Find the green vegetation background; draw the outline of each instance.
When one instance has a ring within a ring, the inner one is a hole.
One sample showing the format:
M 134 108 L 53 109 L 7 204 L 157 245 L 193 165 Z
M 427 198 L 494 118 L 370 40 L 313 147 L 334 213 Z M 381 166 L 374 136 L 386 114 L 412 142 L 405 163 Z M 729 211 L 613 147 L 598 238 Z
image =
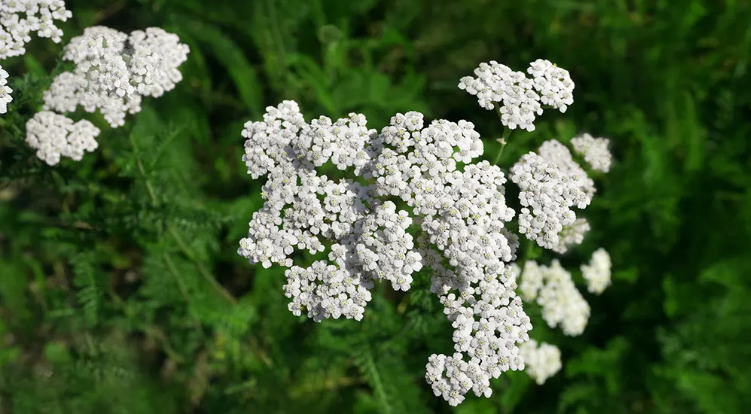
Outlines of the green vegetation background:
M 228 413 L 625 413 L 746 414 L 751 403 L 751 125 L 751 7 L 746 0 L 702 1 L 634 0 L 565 1 L 431 0 L 138 0 L 68 0 L 75 18 L 65 25 L 65 41 L 95 23 L 127 31 L 157 26 L 179 34 L 192 50 L 181 85 L 160 99 L 146 99 L 142 112 L 114 131 L 98 117 L 100 150 L 78 162 L 65 161 L 53 169 L 41 163 L 23 143 L 23 124 L 40 107 L 42 91 L 65 65 L 60 62 L 62 46 L 35 38 L 27 55 L 1 63 L 11 74 L 15 100 L 0 124 L 0 413 Z M 570 339 L 536 319 L 532 336 L 561 346 L 565 368 L 543 386 L 534 385 L 524 373 L 511 373 L 494 382 L 492 399 L 471 397 L 456 410 L 432 395 L 422 376 L 429 354 L 451 352 L 450 327 L 422 277 L 407 296 L 380 289 L 362 322 L 330 320 L 320 325 L 289 314 L 282 291 L 283 271 L 250 265 L 235 253 L 253 211 L 261 206 L 261 182 L 249 179 L 241 162 L 243 122 L 260 119 L 265 107 L 287 99 L 297 99 L 308 119 L 321 114 L 336 118 L 355 110 L 366 115 L 372 127 L 381 128 L 393 113 L 419 109 L 430 118 L 470 119 L 487 140 L 486 157 L 493 160 L 502 128 L 493 112 L 485 111 L 456 86 L 481 61 L 496 60 L 518 69 L 537 58 L 546 58 L 569 70 L 576 83 L 575 103 L 565 115 L 547 111 L 534 133 L 515 133 L 502 161 L 506 168 L 522 153 L 553 137 L 565 141 L 582 131 L 610 138 L 616 162 L 609 174 L 596 176 L 599 193 L 585 214 L 594 226 L 581 248 L 562 260 L 581 282 L 577 266 L 601 245 L 612 254 L 615 282 L 600 298 L 585 294 L 593 311 L 584 335 Z

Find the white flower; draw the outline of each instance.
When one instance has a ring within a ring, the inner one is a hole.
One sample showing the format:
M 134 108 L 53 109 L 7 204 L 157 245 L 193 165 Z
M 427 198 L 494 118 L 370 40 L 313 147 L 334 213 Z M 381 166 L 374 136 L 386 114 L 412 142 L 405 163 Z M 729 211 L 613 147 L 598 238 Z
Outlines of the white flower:
M 534 119 L 543 113 L 542 105 L 548 105 L 563 112 L 573 103 L 573 94 L 574 84 L 566 70 L 554 66 L 548 61 L 538 60 L 530 64 L 528 71 L 534 78 L 528 79 L 523 72 L 517 72 L 495 61 L 480 64 L 474 71 L 475 77 L 465 76 L 460 79 L 459 88 L 477 97 L 480 106 L 491 111 L 496 106 L 503 124 L 511 129 L 524 129 L 530 131 L 535 131 Z
M 562 367 L 560 350 L 556 346 L 542 342 L 538 345 L 536 340 L 530 340 L 520 346 L 520 355 L 524 358 L 525 364 L 525 372 L 539 385 L 544 384 L 547 379 L 557 373 Z
M 571 224 L 564 226 L 559 234 L 559 242 L 551 249 L 559 254 L 563 254 L 567 252 L 569 247 L 573 245 L 577 245 L 582 243 L 584 236 L 591 228 L 587 220 L 583 218 L 578 218 Z
M 544 275 L 543 271 L 535 261 L 530 260 L 525 262 L 521 280 L 519 287 L 522 297 L 526 301 L 533 301 L 537 299 L 540 290 L 544 284 Z M 519 274 L 518 266 L 515 273 Z
M 39 36 L 45 38 L 50 38 L 56 43 L 60 42 L 63 31 L 55 26 L 55 21 L 64 21 L 73 16 L 71 12 L 65 8 L 65 3 L 61 0 L 2 0 L 0 4 L 0 60 L 10 57 L 23 55 L 26 51 L 25 46 L 31 39 L 30 34 L 34 32 Z
M 586 162 L 595 170 L 605 172 L 609 171 L 612 159 L 612 156 L 608 148 L 609 140 L 605 138 L 593 138 L 590 134 L 586 134 L 573 138 L 571 141 L 574 151 L 584 156 Z
M 86 28 L 84 34 L 73 38 L 66 47 L 64 59 L 74 62 L 76 66 L 72 72 L 66 72 L 57 76 L 48 90 L 44 94 L 45 110 L 52 110 L 60 113 L 73 112 L 79 105 L 89 112 L 99 110 L 114 129 L 124 124 L 125 115 L 140 112 L 142 97 L 147 96 L 157 97 L 169 90 L 182 78 L 177 67 L 187 59 L 188 46 L 180 43 L 177 37 L 158 28 L 149 28 L 145 32 L 135 31 L 129 36 L 124 33 L 101 26 Z
M 575 206 L 580 209 L 586 208 L 592 199 L 589 191 L 594 192 L 594 187 L 581 172 L 576 171 L 572 165 L 563 162 L 567 159 L 557 151 L 560 144 L 553 140 L 545 142 L 539 149 L 540 155 L 531 152 L 523 156 L 511 169 L 510 179 L 520 187 L 519 199 L 523 207 L 519 219 L 519 231 L 529 239 L 537 242 L 541 247 L 560 250 L 561 241 L 559 236 L 564 226 L 575 224 L 576 216 L 571 208 Z M 549 145 L 556 142 L 558 145 Z
M 538 154 L 548 162 L 553 164 L 557 167 L 570 178 L 578 183 L 579 188 L 590 198 L 595 194 L 596 190 L 594 186 L 594 182 L 581 167 L 574 161 L 568 148 L 556 140 L 548 140 L 541 145 L 538 150 Z M 579 207 L 580 209 L 585 207 Z
M 7 113 L 7 105 L 13 100 L 11 94 L 13 91 L 7 84 L 8 73 L 0 66 L 0 114 Z
M 185 62 L 189 53 L 189 47 L 181 42 L 177 35 L 167 32 L 160 28 L 152 27 L 142 31 L 135 31 L 131 33 L 128 40 L 133 51 L 130 63 L 132 77 L 132 81 L 139 85 L 139 93 L 144 96 L 160 97 L 165 91 L 173 90 L 176 84 L 182 80 L 182 75 L 178 68 L 181 64 Z
M 527 283 L 534 288 L 523 289 L 525 296 L 531 300 L 535 300 L 542 308 L 543 318 L 551 328 L 561 326 L 565 335 L 576 336 L 581 334 L 586 326 L 590 313 L 590 307 L 575 286 L 568 271 L 563 268 L 557 260 L 553 260 L 551 266 L 539 266 L 536 262 L 530 261 L 526 262 L 522 276 L 522 286 L 528 277 L 533 280 Z M 532 295 L 527 292 L 533 292 L 535 287 L 537 289 L 538 295 Z
M 606 250 L 600 248 L 593 253 L 589 265 L 582 265 L 581 268 L 583 278 L 588 281 L 588 289 L 590 293 L 601 294 L 611 283 L 611 266 L 612 266 L 610 257 Z
M 43 111 L 34 115 L 27 123 L 26 128 L 27 136 L 26 141 L 30 147 L 37 149 L 37 156 L 50 165 L 56 165 L 62 156 L 68 157 L 79 162 L 86 151 L 91 152 L 96 149 L 98 145 L 95 139 L 101 131 L 88 121 L 84 120 L 76 122 L 64 116 L 49 112 Z
M 573 91 L 575 86 L 567 70 L 558 67 L 546 60 L 539 59 L 529 65 L 527 72 L 533 76 L 534 89 L 539 93 L 541 103 L 552 107 L 564 113 L 569 105 L 573 104 Z
M 456 406 L 471 389 L 477 395 L 490 396 L 489 378 L 511 369 L 522 369 L 525 365 L 516 345 L 527 340 L 531 324 L 516 293 L 516 276 L 510 264 L 516 257 L 518 239 L 503 227 L 515 214 L 505 203 L 504 191 L 505 177 L 499 168 L 486 162 L 471 163 L 483 153 L 483 144 L 472 123 L 441 120 L 426 123 L 421 113 L 396 114 L 380 133 L 366 127 L 366 117 L 357 113 L 335 121 L 323 116 L 306 123 L 295 101 L 286 101 L 275 107 L 268 107 L 263 122 L 247 122 L 243 134 L 246 139 L 243 160 L 252 178 L 268 177 L 263 189 L 264 206 L 252 216 L 247 237 L 241 240 L 238 253 L 254 264 L 290 266 L 283 294 L 293 300 L 288 309 L 297 316 L 305 312 L 316 321 L 341 317 L 361 319 L 375 281 L 387 281 L 396 290 L 409 290 L 414 273 L 428 267 L 433 274 L 431 291 L 437 294 L 454 329 L 454 356 L 432 356 L 425 374 L 435 393 Z M 317 261 L 309 268 L 293 267 L 291 256 L 295 250 L 322 251 L 326 239 L 332 244 L 327 261 Z M 330 162 L 363 178 L 334 180 L 318 175 L 316 168 Z M 416 217 L 397 209 L 389 197 L 397 197 L 411 207 Z M 416 242 L 407 231 L 412 224 L 422 231 Z

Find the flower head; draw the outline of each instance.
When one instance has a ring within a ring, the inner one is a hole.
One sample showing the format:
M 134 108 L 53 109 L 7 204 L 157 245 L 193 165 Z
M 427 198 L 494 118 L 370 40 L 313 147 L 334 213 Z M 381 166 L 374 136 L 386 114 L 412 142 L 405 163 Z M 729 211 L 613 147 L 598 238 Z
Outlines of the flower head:
M 0 66 L 0 114 L 7 112 L 7 105 L 13 100 L 11 94 L 13 91 L 7 84 L 8 73 Z
M 46 111 L 36 113 L 27 123 L 26 128 L 27 136 L 26 141 L 30 147 L 37 149 L 37 156 L 50 165 L 56 165 L 60 160 L 61 156 L 68 157 L 79 162 L 85 152 L 93 152 L 98 146 L 95 139 L 101 131 L 88 121 L 84 120 L 76 122 L 64 116 Z
M 479 105 L 488 110 L 497 109 L 501 118 L 503 125 L 511 129 L 524 129 L 528 131 L 535 131 L 535 117 L 543 114 L 543 104 L 565 113 L 567 107 L 573 103 L 573 94 L 574 84 L 566 70 L 558 67 L 546 60 L 539 59 L 531 63 L 527 71 L 533 78 L 528 78 L 524 72 L 517 72 L 506 66 L 495 61 L 480 64 L 474 71 L 476 77 L 466 76 L 460 79 L 459 88 L 477 97 Z
M 575 152 L 583 155 L 586 162 L 595 170 L 605 172 L 609 171 L 612 159 L 612 156 L 608 148 L 609 140 L 605 138 L 594 138 L 589 134 L 584 134 L 574 138 L 570 141 Z
M 588 265 L 582 265 L 581 268 L 583 278 L 588 281 L 588 289 L 590 293 L 601 294 L 611 283 L 611 266 L 612 266 L 610 257 L 606 250 L 600 248 L 594 252 Z

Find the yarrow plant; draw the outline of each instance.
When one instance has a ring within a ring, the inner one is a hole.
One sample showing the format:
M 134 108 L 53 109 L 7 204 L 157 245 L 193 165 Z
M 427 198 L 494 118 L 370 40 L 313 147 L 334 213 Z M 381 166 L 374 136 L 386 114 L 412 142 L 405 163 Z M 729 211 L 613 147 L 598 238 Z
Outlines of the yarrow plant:
M 72 16 L 72 12 L 66 9 L 64 0 L 0 0 L 0 60 L 10 57 L 23 55 L 26 51 L 25 46 L 31 39 L 31 34 L 36 33 L 39 37 L 52 39 L 55 43 L 61 42 L 62 30 L 55 26 L 56 21 L 64 22 Z
M 187 58 L 189 47 L 179 41 L 179 37 L 158 28 L 150 28 L 145 31 L 136 30 L 129 35 L 106 27 L 97 26 L 85 29 L 83 36 L 74 37 L 66 47 L 63 59 L 74 63 L 75 70 L 58 75 L 44 94 L 44 112 L 30 121 L 60 119 L 63 114 L 73 112 L 80 106 L 87 112 L 100 111 L 113 129 L 124 125 L 126 115 L 140 112 L 143 97 L 158 97 L 172 89 L 183 78 L 178 68 Z M 84 128 L 83 144 L 67 139 L 60 128 L 37 129 L 35 135 L 30 132 L 36 124 L 28 124 L 27 129 L 27 143 L 37 150 L 38 157 L 51 165 L 57 164 L 62 155 L 79 161 L 83 151 L 92 151 L 97 148 L 95 139 L 99 132 L 96 128 Z M 53 113 L 60 114 L 55 117 L 48 115 Z
M 436 394 L 455 406 L 461 403 L 469 391 L 485 397 L 491 396 L 490 380 L 509 370 L 525 369 L 525 358 L 519 347 L 528 341 L 532 323 L 523 308 L 522 297 L 516 296 L 518 269 L 514 264 L 520 239 L 508 228 L 516 213 L 505 201 L 506 177 L 499 167 L 477 159 L 484 154 L 484 142 L 470 121 L 434 120 L 428 124 L 420 112 L 398 113 L 380 131 L 368 128 L 365 115 L 352 113 L 336 122 L 324 116 L 306 122 L 296 102 L 285 101 L 275 107 L 268 107 L 263 121 L 246 123 L 242 136 L 246 139 L 243 160 L 252 179 L 267 177 L 262 190 L 263 207 L 252 216 L 247 237 L 241 240 L 238 253 L 254 264 L 286 266 L 284 291 L 293 315 L 306 315 L 318 322 L 328 318 L 362 319 L 376 282 L 388 282 L 394 290 L 408 291 L 415 278 L 430 274 L 431 286 L 453 328 L 453 353 L 431 355 L 426 366 L 426 380 Z M 520 233 L 544 247 L 560 251 L 580 241 L 589 224 L 576 218 L 570 207 L 585 209 L 594 193 L 594 185 L 560 142 L 550 141 L 526 156 L 512 170 L 510 179 L 522 188 L 520 199 L 525 208 L 519 218 Z M 463 78 L 459 87 L 477 96 L 481 106 L 491 110 L 496 105 L 503 122 L 509 129 L 534 129 L 532 113 L 540 115 L 543 105 L 564 111 L 572 101 L 573 84 L 566 71 L 539 59 L 529 67 L 530 78 L 496 63 L 482 64 L 475 72 L 479 78 Z M 567 272 L 558 266 L 556 271 L 538 275 L 540 286 L 531 289 L 547 309 L 549 323 L 563 326 L 566 331 L 576 335 L 583 330 L 590 311 Z M 291 258 L 296 251 L 327 254 L 328 260 L 318 260 L 306 267 L 296 266 Z M 352 173 L 352 178 L 332 179 L 317 172 L 324 164 Z M 541 362 L 535 372 L 542 381 L 558 369 L 544 368 Z M 548 348 L 532 357 L 536 361 L 553 359 Z M 524 283 L 533 283 L 532 275 Z
M 12 100 L 11 94 L 13 91 L 7 84 L 8 73 L 0 65 L 0 114 L 3 114 L 7 112 L 7 106 Z
M 560 349 L 554 345 L 549 344 L 544 342 L 539 344 L 535 340 L 531 340 L 524 343 L 520 346 L 520 355 L 525 359 L 525 372 L 539 385 L 544 384 L 548 378 L 556 374 L 562 368 L 561 355 Z
M 77 161 L 81 160 L 85 151 L 91 152 L 99 146 L 94 137 L 99 136 L 100 130 L 87 120 L 83 120 L 76 122 L 64 116 L 45 111 L 36 114 L 27 122 L 27 142 L 34 148 L 38 148 L 37 156 L 49 164 L 54 165 L 58 163 L 62 155 Z
M 25 44 L 32 40 L 30 34 L 35 32 L 39 37 L 50 38 L 56 43 L 61 42 L 62 30 L 55 26 L 55 21 L 65 21 L 72 16 L 71 12 L 65 8 L 65 3 L 61 0 L 0 0 L 0 60 L 25 54 Z M 12 101 L 12 90 L 7 84 L 8 73 L 0 65 L 0 114 L 6 113 L 8 104 Z
M 461 78 L 459 88 L 473 95 L 477 96 L 479 105 L 488 110 L 496 109 L 501 117 L 502 124 L 512 130 L 519 128 L 529 131 L 535 131 L 534 123 L 536 116 L 543 115 L 543 105 L 564 112 L 573 102 L 573 91 L 575 86 L 568 72 L 564 69 L 559 68 L 546 60 L 539 59 L 529 65 L 527 73 L 533 76 L 530 80 L 523 72 L 517 72 L 506 66 L 495 61 L 480 64 L 474 72 L 477 78 L 468 76 Z
M 605 249 L 600 248 L 596 251 L 593 254 L 589 264 L 585 264 L 581 266 L 582 277 L 587 281 L 589 292 L 600 295 L 611 283 L 611 269 L 612 265 L 610 257 Z
M 593 138 L 590 134 L 584 134 L 574 138 L 570 141 L 575 152 L 583 155 L 586 162 L 595 170 L 604 172 L 608 172 L 611 164 L 612 156 L 609 150 L 608 151 L 609 140 L 605 138 Z

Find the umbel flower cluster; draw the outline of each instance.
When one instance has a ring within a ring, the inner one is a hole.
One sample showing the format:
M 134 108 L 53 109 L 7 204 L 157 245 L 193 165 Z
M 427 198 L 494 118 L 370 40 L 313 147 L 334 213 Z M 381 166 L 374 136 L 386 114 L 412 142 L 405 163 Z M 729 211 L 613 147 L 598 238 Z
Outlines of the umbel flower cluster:
M 611 283 L 611 269 L 612 263 L 609 255 L 605 249 L 601 248 L 593 253 L 590 263 L 581 266 L 582 277 L 588 282 L 588 292 L 600 295 Z
M 66 9 L 64 1 L 60 0 L 0 0 L 0 60 L 25 54 L 25 44 L 31 40 L 31 33 L 36 32 L 40 37 L 49 38 L 59 44 L 63 31 L 55 26 L 55 21 L 65 21 L 73 15 Z M 0 65 L 0 114 L 7 113 L 7 106 L 12 100 L 11 94 L 12 90 L 7 84 L 8 73 Z
M 573 91 L 575 86 L 567 71 L 554 65 L 546 60 L 539 59 L 531 63 L 526 72 L 532 77 L 528 78 L 524 72 L 517 72 L 506 66 L 493 61 L 486 63 L 481 63 L 474 73 L 476 77 L 467 76 L 460 79 L 459 88 L 477 97 L 479 105 L 488 110 L 496 109 L 500 114 L 503 125 L 512 130 L 518 128 L 533 132 L 535 128 L 534 123 L 536 116 L 543 114 L 544 107 L 556 109 L 563 113 L 573 102 Z
M 524 343 L 520 347 L 520 353 L 523 357 L 526 365 L 525 372 L 539 385 L 544 384 L 548 378 L 556 374 L 562 368 L 561 355 L 560 349 L 554 345 L 543 342 L 539 344 L 534 339 Z
M 585 232 L 589 230 L 589 225 L 584 221 L 577 221 L 573 208 L 584 209 L 589 205 L 595 192 L 594 182 L 588 177 L 586 173 L 572 158 L 567 148 L 555 139 L 542 144 L 537 153 L 531 152 L 523 156 L 511 169 L 510 179 L 520 187 L 519 199 L 522 207 L 519 219 L 519 231 L 530 240 L 535 241 L 542 247 L 564 253 L 570 244 L 580 243 Z
M 7 112 L 7 106 L 12 100 L 12 95 L 11 97 L 12 90 L 7 84 L 8 73 L 0 65 L 0 114 L 3 114 Z
M 605 138 L 594 138 L 589 134 L 585 134 L 574 138 L 570 141 L 575 152 L 583 155 L 586 162 L 595 170 L 605 172 L 609 171 L 612 159 L 612 155 L 608 149 L 609 140 Z
M 76 122 L 64 116 L 49 112 L 39 112 L 27 122 L 27 141 L 32 147 L 40 148 L 39 152 L 44 156 L 43 160 L 51 165 L 57 164 L 63 155 L 77 161 L 81 160 L 85 151 L 91 152 L 97 148 L 98 144 L 94 138 L 99 134 L 100 130 L 87 120 L 83 120 Z M 48 147 L 59 149 L 59 151 L 41 150 Z
M 40 37 L 52 39 L 56 43 L 60 43 L 63 31 L 55 26 L 56 21 L 65 21 L 72 16 L 72 12 L 65 8 L 65 2 L 61 0 L 0 0 L 0 60 L 10 57 L 23 55 L 26 51 L 25 46 L 31 39 L 31 34 L 35 33 Z
M 183 78 L 178 68 L 187 58 L 189 50 L 187 45 L 180 43 L 178 36 L 157 28 L 150 28 L 145 31 L 136 30 L 129 35 L 106 27 L 98 26 L 85 29 L 83 36 L 74 37 L 65 49 L 64 60 L 74 62 L 75 69 L 58 75 L 44 94 L 44 110 L 31 119 L 37 125 L 55 119 L 80 107 L 89 112 L 100 111 L 108 123 L 114 128 L 124 125 L 126 115 L 140 112 L 143 97 L 158 97 L 172 89 Z M 100 131 L 95 128 L 84 128 L 86 145 L 79 145 L 59 133 L 62 129 L 54 128 L 37 130 L 37 134 L 32 136 L 27 125 L 27 143 L 37 150 L 37 157 L 54 166 L 64 156 L 77 160 L 81 159 L 81 151 L 93 151 L 97 146 L 91 143 Z M 49 115 L 59 113 L 56 118 Z
M 534 302 L 541 306 L 543 318 L 551 328 L 560 326 L 566 335 L 573 336 L 580 335 L 586 326 L 590 313 L 589 306 L 572 281 L 571 274 L 562 267 L 557 259 L 549 266 L 540 266 L 534 261 L 527 261 L 524 266 L 519 287 L 520 292 L 525 302 Z M 534 339 L 520 346 L 520 355 L 524 357 L 527 374 L 539 384 L 543 384 L 548 378 L 561 369 L 560 350 L 553 345 L 543 343 L 538 348 Z M 588 292 L 600 295 L 611 282 L 611 264 L 610 255 L 601 248 L 594 252 L 589 264 L 581 265 L 582 275 L 588 284 Z
M 288 267 L 285 294 L 292 299 L 288 307 L 296 316 L 304 312 L 315 320 L 344 317 L 361 320 L 375 282 L 388 281 L 395 290 L 409 290 L 415 272 L 424 267 L 432 269 L 432 291 L 438 295 L 454 328 L 454 355 L 433 355 L 428 363 L 426 377 L 436 393 L 456 406 L 470 390 L 479 395 L 490 395 L 489 381 L 507 370 L 524 368 L 516 344 L 526 341 L 531 324 L 514 292 L 516 285 L 509 263 L 514 260 L 518 240 L 503 227 L 515 214 L 506 206 L 503 191 L 504 177 L 501 169 L 486 162 L 467 164 L 482 154 L 483 144 L 472 123 L 438 120 L 426 125 L 421 113 L 397 114 L 381 132 L 367 128 L 365 117 L 357 113 L 335 122 L 323 116 L 306 124 L 296 103 L 287 100 L 277 107 L 269 107 L 263 122 L 248 122 L 243 133 L 246 140 L 244 161 L 252 178 L 269 175 L 262 194 L 266 204 L 253 215 L 248 236 L 240 241 L 239 254 L 266 267 L 274 263 Z M 324 251 L 324 241 L 332 244 L 326 261 L 317 261 L 307 268 L 293 266 L 290 256 L 297 248 L 314 253 Z M 367 184 L 347 179 L 333 180 L 317 175 L 315 168 L 329 162 L 341 169 L 352 168 Z M 398 210 L 389 197 L 396 197 L 413 211 Z M 408 231 L 413 224 L 422 231 L 416 242 Z
M 484 145 L 472 122 L 437 120 L 428 123 L 418 111 L 395 115 L 382 130 L 369 129 L 364 115 L 355 113 L 335 121 L 323 116 L 306 122 L 296 102 L 285 101 L 275 107 L 268 107 L 262 121 L 246 123 L 242 135 L 246 139 L 243 160 L 252 179 L 267 177 L 262 189 L 263 207 L 252 215 L 247 238 L 240 240 L 238 253 L 254 264 L 286 266 L 284 292 L 290 300 L 289 309 L 295 316 L 305 314 L 318 323 L 327 318 L 362 319 L 376 282 L 388 282 L 394 290 L 407 291 L 416 277 L 431 277 L 431 292 L 437 295 L 453 328 L 453 353 L 430 356 L 424 376 L 434 392 L 452 405 L 460 404 L 468 392 L 487 397 L 491 395 L 490 380 L 509 370 L 524 370 L 526 358 L 533 362 L 532 375 L 540 382 L 560 369 L 560 352 L 553 346 L 532 344 L 521 351 L 533 326 L 515 289 L 543 306 L 546 321 L 552 326 L 561 326 L 568 335 L 579 335 L 586 325 L 590 310 L 568 274 L 557 262 L 549 269 L 530 262 L 522 287 L 516 285 L 519 269 L 514 263 L 520 239 L 507 226 L 516 214 L 505 202 L 506 177 L 499 167 L 476 159 L 483 155 Z M 561 253 L 581 242 L 590 225 L 583 218 L 577 219 L 571 208 L 585 209 L 595 192 L 594 183 L 576 163 L 566 147 L 552 139 L 523 157 L 511 171 L 511 180 L 519 185 L 522 214 L 518 217 L 520 232 L 544 247 Z M 459 86 L 477 96 L 482 106 L 491 110 L 495 105 L 507 127 L 534 130 L 533 122 L 545 106 L 565 111 L 574 88 L 567 71 L 539 59 L 528 68 L 531 79 L 498 63 L 482 64 L 475 72 L 479 78 L 463 78 Z M 295 265 L 293 258 L 297 252 L 326 253 L 327 260 L 317 260 L 305 267 Z M 352 178 L 333 179 L 318 173 L 319 166 L 352 172 Z
M 579 292 L 574 283 L 569 272 L 561 266 L 559 260 L 553 260 L 551 266 L 542 266 L 533 261 L 527 261 L 524 266 L 521 277 L 522 281 L 519 286 L 522 297 L 525 301 L 538 303 L 542 308 L 542 317 L 551 328 L 560 326 L 565 334 L 571 336 L 577 336 L 581 334 L 586 326 L 590 313 L 589 305 Z

